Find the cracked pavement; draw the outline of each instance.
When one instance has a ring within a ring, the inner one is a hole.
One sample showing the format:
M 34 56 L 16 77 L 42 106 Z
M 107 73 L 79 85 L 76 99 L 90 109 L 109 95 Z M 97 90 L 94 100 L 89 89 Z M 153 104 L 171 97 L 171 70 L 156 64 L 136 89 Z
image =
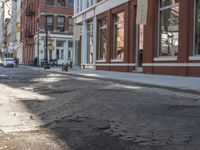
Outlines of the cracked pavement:
M 128 85 L 101 80 L 69 76 L 63 74 L 48 72 L 41 70 L 34 70 L 26 68 L 0 68 L 0 132 L 0 149 L 33 150 L 92 150 L 188 150 L 197 150 L 200 146 L 200 95 L 177 91 L 171 91 L 167 89 L 162 89 L 132 85 Z

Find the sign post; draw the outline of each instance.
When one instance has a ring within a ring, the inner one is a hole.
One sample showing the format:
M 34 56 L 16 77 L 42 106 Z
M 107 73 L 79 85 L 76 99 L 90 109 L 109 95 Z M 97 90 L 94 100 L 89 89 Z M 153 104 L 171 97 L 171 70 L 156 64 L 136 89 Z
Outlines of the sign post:
M 136 24 L 139 25 L 146 25 L 147 21 L 148 6 L 148 0 L 137 0 L 137 15 Z

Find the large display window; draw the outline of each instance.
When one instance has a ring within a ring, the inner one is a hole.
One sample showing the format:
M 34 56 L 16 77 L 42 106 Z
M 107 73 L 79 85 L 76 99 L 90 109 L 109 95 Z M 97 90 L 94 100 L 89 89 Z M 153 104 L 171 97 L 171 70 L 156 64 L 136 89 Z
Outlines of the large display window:
M 179 0 L 160 0 L 159 13 L 159 56 L 176 56 L 178 55 L 179 37 Z

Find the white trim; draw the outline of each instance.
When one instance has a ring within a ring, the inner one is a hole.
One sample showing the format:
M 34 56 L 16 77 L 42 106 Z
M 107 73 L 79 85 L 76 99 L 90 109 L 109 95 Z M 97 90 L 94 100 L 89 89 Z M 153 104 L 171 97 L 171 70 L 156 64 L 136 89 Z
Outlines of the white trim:
M 87 12 L 88 11 L 89 11 L 95 8 L 99 5 L 100 5 L 105 2 L 109 0 L 104 0 L 102 1 L 97 3 L 89 7 L 84 10 L 77 13 L 72 17 L 75 18 Z M 74 9 L 75 9 L 75 8 L 74 7 Z
M 193 22 L 194 20 L 193 24 L 194 22 L 193 27 L 193 45 L 192 47 L 193 53 L 194 56 L 196 52 L 196 45 L 195 47 L 196 43 L 195 44 L 196 37 L 196 33 L 195 35 L 196 31 L 196 0 L 194 2 L 194 12 L 193 13 L 194 15 Z M 190 59 L 190 58 L 189 57 L 189 59 Z
M 112 59 L 111 62 L 123 62 L 123 59 Z
M 81 64 L 81 66 L 95 66 L 95 64 Z
M 195 35 L 196 31 L 196 25 L 197 17 L 196 19 L 197 11 L 197 5 L 196 0 L 194 2 L 194 13 L 193 11 L 194 15 L 194 21 L 193 19 L 194 23 L 193 28 L 194 26 L 193 33 L 194 33 L 193 36 L 193 56 L 189 57 L 189 60 L 200 60 L 200 56 L 198 53 L 197 55 L 196 48 L 196 42 L 195 44 L 196 38 L 196 33 Z
M 53 38 L 64 38 L 73 39 L 74 36 L 73 35 L 69 35 L 57 34 L 50 34 L 50 37 Z M 41 33 L 43 34 L 41 34 L 40 32 L 39 36 L 46 37 L 46 34 Z M 37 38 L 38 35 L 37 35 L 33 38 Z
M 177 61 L 178 59 L 178 57 L 176 56 L 171 56 L 173 57 L 167 56 L 166 57 L 164 56 L 162 57 L 156 57 L 155 56 L 154 61 Z
M 145 67 L 200 67 L 200 63 L 143 63 L 142 66 Z
M 106 64 L 96 64 L 96 66 L 136 66 L 136 64 L 134 63 L 112 63 L 114 64 L 108 63 L 104 63 Z
M 96 60 L 96 62 L 106 62 L 106 60 L 104 59 L 100 59 L 102 60 Z
M 179 2 L 174 3 L 176 4 L 170 4 L 172 5 L 161 7 L 159 4 L 160 8 L 159 11 L 160 9 L 160 11 L 172 8 L 179 6 Z
M 200 60 L 200 55 L 196 55 L 198 56 L 191 56 L 190 55 L 189 60 Z

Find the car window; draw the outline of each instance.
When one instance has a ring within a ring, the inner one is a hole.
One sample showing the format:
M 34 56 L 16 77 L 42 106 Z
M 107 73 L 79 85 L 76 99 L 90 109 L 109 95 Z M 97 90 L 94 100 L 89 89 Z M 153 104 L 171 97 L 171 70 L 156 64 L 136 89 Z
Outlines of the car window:
M 14 59 L 12 58 L 7 58 L 3 60 L 7 61 L 14 61 Z

